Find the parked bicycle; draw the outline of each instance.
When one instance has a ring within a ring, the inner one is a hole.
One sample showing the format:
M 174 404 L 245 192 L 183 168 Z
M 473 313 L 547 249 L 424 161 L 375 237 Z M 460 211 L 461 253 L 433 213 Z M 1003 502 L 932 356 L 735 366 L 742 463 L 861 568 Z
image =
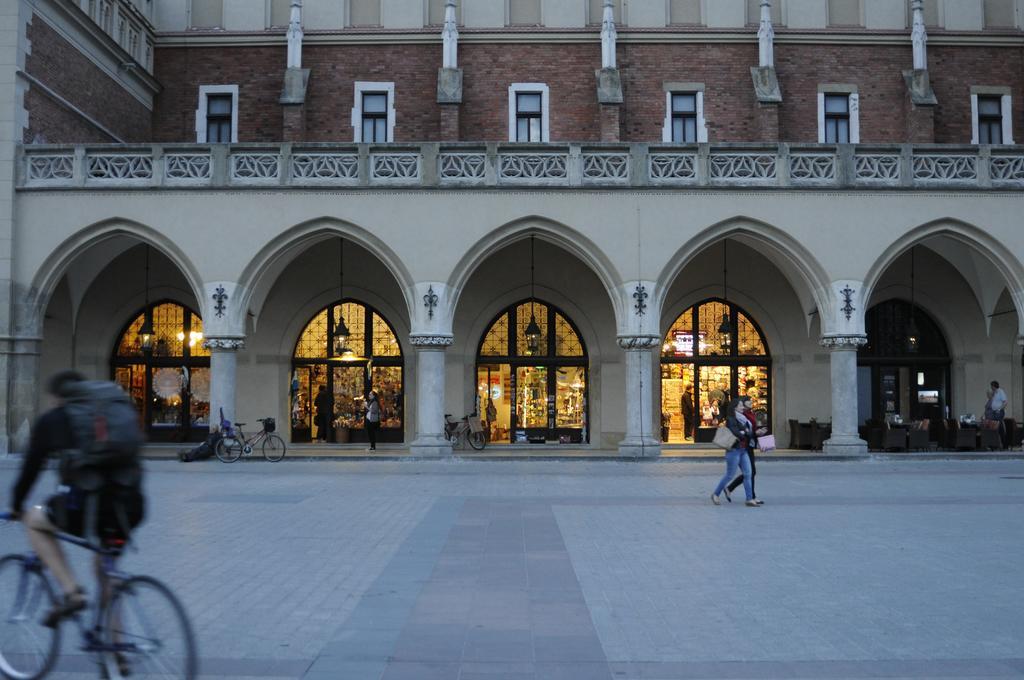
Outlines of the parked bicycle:
M 467 441 L 474 450 L 482 450 L 486 445 L 486 437 L 478 413 L 474 412 L 458 420 L 454 419 L 451 414 L 445 414 L 445 427 L 444 432 L 446 440 L 451 442 L 453 448 L 462 448 Z
M 262 429 L 247 439 L 242 429 L 245 423 L 235 422 L 233 427 L 229 427 L 215 449 L 216 456 L 224 463 L 231 463 L 237 461 L 242 455 L 251 456 L 257 444 L 261 445 L 262 453 L 265 459 L 271 462 L 277 462 L 283 459 L 287 450 L 284 440 L 275 433 L 276 423 L 274 418 L 264 418 L 258 420 L 262 425 Z
M 152 577 L 125 573 L 117 569 L 116 561 L 125 547 L 125 541 L 104 541 L 100 545 L 70 534 L 56 533 L 57 539 L 91 550 L 99 555 L 98 597 L 89 605 L 93 612 L 91 621 L 85 621 L 89 608 L 71 616 L 81 635 L 80 651 L 96 658 L 106 677 L 115 680 L 131 677 L 140 678 L 191 680 L 198 675 L 198 657 L 194 634 L 183 606 L 168 587 Z M 0 559 L 0 673 L 11 680 L 33 680 L 46 676 L 56 663 L 61 651 L 61 626 L 45 627 L 41 621 L 58 602 L 59 592 L 35 553 L 6 555 Z M 10 513 L 0 513 L 0 522 L 13 520 Z

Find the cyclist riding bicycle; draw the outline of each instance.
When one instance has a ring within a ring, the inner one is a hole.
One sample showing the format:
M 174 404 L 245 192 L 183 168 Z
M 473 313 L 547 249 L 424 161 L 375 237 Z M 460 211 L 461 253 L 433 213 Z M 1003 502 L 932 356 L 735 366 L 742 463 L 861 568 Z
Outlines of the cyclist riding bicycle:
M 136 422 L 132 425 L 115 418 L 104 418 L 101 406 L 95 406 L 88 412 L 95 421 L 96 436 L 90 445 L 91 452 L 101 448 L 109 431 L 128 428 L 127 443 L 122 449 L 131 449 L 131 427 L 138 433 L 134 451 L 127 451 L 117 459 L 116 469 L 105 468 L 102 475 L 94 475 L 91 483 L 86 483 L 81 469 L 72 464 L 73 452 L 80 451 L 84 445 L 73 423 L 84 405 L 88 408 L 90 387 L 99 390 L 105 389 L 103 384 L 86 382 L 82 375 L 73 371 L 62 371 L 51 378 L 47 390 L 56 399 L 57 406 L 40 416 L 32 430 L 29 449 L 24 458 L 19 476 L 12 489 L 10 509 L 14 516 L 23 520 L 30 543 L 42 562 L 51 572 L 62 588 L 64 596 L 44 618 L 43 624 L 53 628 L 61 619 L 86 608 L 87 600 L 84 589 L 78 584 L 54 533 L 63 532 L 79 536 L 96 535 L 104 545 L 123 543 L 132 529 L 142 522 L 145 511 L 145 500 L 141 490 L 142 471 L 137 456 L 137 442 L 142 440 Z M 23 505 L 48 457 L 60 454 L 61 458 L 59 493 L 22 514 Z M 95 567 L 98 580 L 102 580 L 98 556 Z M 111 473 L 118 479 L 116 483 L 110 481 Z M 107 383 L 110 389 L 120 389 Z

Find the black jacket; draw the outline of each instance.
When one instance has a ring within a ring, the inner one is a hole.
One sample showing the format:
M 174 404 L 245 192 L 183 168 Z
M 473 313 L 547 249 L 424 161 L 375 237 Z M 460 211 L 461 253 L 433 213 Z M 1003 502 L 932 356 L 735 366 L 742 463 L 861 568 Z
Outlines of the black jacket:
M 19 476 L 12 489 L 10 509 L 16 513 L 21 513 L 24 502 L 49 456 L 74 447 L 73 435 L 66 415 L 62 407 L 58 407 L 43 414 L 37 421 L 32 430 L 29 449 L 24 458 Z

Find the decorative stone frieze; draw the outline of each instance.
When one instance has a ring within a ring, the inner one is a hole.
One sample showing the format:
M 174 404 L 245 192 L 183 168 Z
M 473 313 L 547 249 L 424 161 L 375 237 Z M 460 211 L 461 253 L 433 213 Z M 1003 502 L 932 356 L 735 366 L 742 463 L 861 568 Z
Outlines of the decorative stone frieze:
M 618 336 L 617 341 L 620 348 L 627 351 L 635 351 L 648 350 L 660 345 L 661 339 L 659 336 L 651 335 L 632 335 L 630 336 Z
M 445 348 L 453 344 L 454 338 L 450 335 L 409 335 L 410 344 L 418 348 Z
M 836 350 L 856 350 L 867 343 L 867 337 L 860 335 L 841 335 L 839 336 L 828 336 L 821 338 L 820 343 L 821 346 L 831 351 Z
M 202 343 L 203 347 L 212 351 L 236 351 L 244 348 L 245 344 L 244 338 L 206 337 Z

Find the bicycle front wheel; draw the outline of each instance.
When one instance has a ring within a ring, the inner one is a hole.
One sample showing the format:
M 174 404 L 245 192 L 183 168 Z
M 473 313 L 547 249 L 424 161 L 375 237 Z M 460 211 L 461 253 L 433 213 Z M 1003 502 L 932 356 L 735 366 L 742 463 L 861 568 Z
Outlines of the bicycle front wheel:
M 285 455 L 286 451 L 286 447 L 285 443 L 281 437 L 275 434 L 268 434 L 265 438 L 262 444 L 262 449 L 265 459 L 271 462 L 279 462 Z
M 59 627 L 49 628 L 42 626 L 41 620 L 55 601 L 51 586 L 39 569 L 29 568 L 24 555 L 8 555 L 0 560 L 0 673 L 6 678 L 14 680 L 34 680 L 47 674 L 56 660 L 60 649 L 60 636 Z
M 116 680 L 127 678 L 192 680 L 198 675 L 198 657 L 194 635 L 184 608 L 170 589 L 155 579 L 145 576 L 135 576 L 116 587 L 104 619 L 104 645 L 103 662 L 109 678 Z
M 237 461 L 240 457 L 242 453 L 242 441 L 233 437 L 225 437 L 218 442 L 215 449 L 215 453 L 218 459 L 225 463 L 231 463 Z
M 475 450 L 482 450 L 486 444 L 486 439 L 483 430 L 478 432 L 470 432 L 468 438 L 470 446 Z

